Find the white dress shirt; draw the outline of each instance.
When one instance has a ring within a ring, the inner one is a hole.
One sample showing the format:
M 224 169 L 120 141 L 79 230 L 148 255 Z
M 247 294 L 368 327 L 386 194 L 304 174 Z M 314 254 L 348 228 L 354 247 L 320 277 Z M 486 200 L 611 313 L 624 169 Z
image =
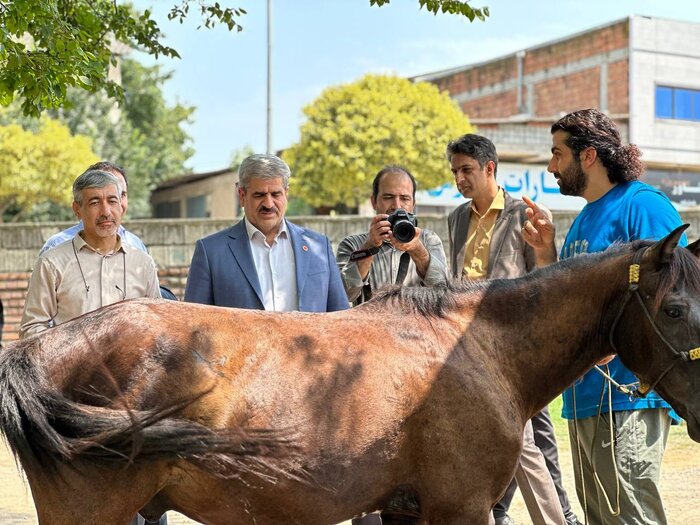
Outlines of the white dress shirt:
M 296 277 L 296 271 L 295 258 L 285 219 L 281 222 L 280 230 L 270 246 L 267 242 L 264 234 L 248 221 L 246 219 L 245 224 L 250 243 L 253 258 L 261 290 L 265 310 L 276 311 L 298 311 L 299 305 Z

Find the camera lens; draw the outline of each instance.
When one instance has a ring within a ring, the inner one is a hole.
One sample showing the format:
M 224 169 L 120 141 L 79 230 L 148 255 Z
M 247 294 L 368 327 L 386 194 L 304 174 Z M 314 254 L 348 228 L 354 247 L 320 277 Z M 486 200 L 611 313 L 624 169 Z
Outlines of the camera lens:
M 416 232 L 415 227 L 410 221 L 406 220 L 399 220 L 394 224 L 392 228 L 393 236 L 400 242 L 405 243 L 411 241 L 414 237 Z

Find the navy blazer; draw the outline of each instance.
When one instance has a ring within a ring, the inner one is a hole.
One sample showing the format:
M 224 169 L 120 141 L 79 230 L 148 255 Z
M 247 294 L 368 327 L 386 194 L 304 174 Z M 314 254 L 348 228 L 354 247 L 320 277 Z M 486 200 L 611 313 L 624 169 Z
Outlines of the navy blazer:
M 184 301 L 219 306 L 264 310 L 261 290 L 244 221 L 242 220 L 235 225 L 197 241 L 189 270 Z M 313 312 L 323 312 L 348 309 L 348 300 L 328 238 L 321 234 L 286 221 L 295 258 L 297 290 L 300 311 Z

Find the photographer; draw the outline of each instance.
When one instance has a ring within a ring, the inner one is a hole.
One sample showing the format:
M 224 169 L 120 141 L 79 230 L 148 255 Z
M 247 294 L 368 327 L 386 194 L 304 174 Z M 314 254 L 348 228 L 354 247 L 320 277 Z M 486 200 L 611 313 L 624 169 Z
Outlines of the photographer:
M 384 167 L 375 177 L 370 201 L 376 213 L 370 224 L 369 232 L 346 237 L 338 246 L 337 257 L 338 265 L 349 300 L 355 305 L 367 301 L 375 290 L 387 285 L 396 284 L 411 286 L 423 285 L 430 286 L 446 282 L 447 278 L 446 258 L 441 240 L 434 232 L 416 227 L 414 215 L 416 184 L 414 177 L 406 168 L 391 165 Z

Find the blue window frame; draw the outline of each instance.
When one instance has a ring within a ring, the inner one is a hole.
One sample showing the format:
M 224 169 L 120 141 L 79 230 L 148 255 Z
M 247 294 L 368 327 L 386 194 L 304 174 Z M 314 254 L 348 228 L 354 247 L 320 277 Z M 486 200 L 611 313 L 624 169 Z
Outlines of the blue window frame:
M 655 117 L 660 118 L 700 121 L 700 90 L 687 89 L 664 86 L 657 86 L 655 96 Z
M 656 89 L 656 117 L 663 118 L 673 118 L 673 88 L 657 86 Z

